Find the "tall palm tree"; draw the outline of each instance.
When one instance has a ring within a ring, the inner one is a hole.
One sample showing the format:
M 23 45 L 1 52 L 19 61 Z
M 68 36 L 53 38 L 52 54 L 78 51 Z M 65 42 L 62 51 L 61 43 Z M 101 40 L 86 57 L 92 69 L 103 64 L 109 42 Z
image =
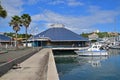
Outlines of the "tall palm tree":
M 5 11 L 1 5 L 0 3 L 0 17 L 5 18 L 6 18 L 7 14 L 6 9 Z
M 8 24 L 13 27 L 13 29 L 15 32 L 15 39 L 16 37 L 15 42 L 15 47 L 17 48 L 18 47 L 17 42 L 17 34 L 19 30 L 20 32 L 20 26 L 22 26 L 22 22 L 20 17 L 16 15 L 14 17 L 13 15 L 11 22 Z
M 26 38 L 26 47 L 28 47 L 27 42 L 28 37 L 27 36 L 27 30 L 32 20 L 31 21 L 31 16 L 28 15 L 30 14 L 24 14 L 20 17 L 22 18 L 22 23 L 25 28 Z

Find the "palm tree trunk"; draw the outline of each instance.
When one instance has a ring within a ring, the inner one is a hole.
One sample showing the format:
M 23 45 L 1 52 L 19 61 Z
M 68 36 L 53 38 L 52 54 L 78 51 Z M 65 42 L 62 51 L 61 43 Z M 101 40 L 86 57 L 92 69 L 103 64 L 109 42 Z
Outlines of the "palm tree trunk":
M 27 42 L 27 26 L 26 29 L 26 47 L 28 47 Z

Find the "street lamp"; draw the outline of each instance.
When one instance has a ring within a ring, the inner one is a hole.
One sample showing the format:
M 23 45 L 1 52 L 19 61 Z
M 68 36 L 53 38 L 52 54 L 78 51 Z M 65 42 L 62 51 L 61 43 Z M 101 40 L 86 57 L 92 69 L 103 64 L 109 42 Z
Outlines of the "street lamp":
M 41 48 L 42 46 L 42 38 L 40 34 L 39 37 L 41 40 Z
M 33 43 L 32 47 L 33 45 L 33 49 L 34 49 L 35 43 L 35 39 L 34 35 L 37 34 L 38 30 L 38 27 L 31 27 L 30 30 L 30 34 L 31 32 L 33 36 L 32 37 Z M 37 46 L 38 46 L 38 45 L 37 44 Z

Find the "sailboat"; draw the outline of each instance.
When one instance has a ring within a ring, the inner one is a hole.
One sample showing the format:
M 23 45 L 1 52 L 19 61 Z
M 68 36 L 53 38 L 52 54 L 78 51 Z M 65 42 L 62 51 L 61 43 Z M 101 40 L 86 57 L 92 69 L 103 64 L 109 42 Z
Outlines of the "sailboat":
M 120 42 L 119 41 L 115 41 L 111 46 L 108 47 L 111 49 L 120 49 Z
M 112 49 L 120 49 L 120 42 L 117 38 L 118 33 L 116 32 L 115 31 L 114 43 L 113 41 L 112 45 L 108 46 Z M 116 24 L 116 19 L 115 22 Z M 114 30 L 116 30 L 115 28 Z

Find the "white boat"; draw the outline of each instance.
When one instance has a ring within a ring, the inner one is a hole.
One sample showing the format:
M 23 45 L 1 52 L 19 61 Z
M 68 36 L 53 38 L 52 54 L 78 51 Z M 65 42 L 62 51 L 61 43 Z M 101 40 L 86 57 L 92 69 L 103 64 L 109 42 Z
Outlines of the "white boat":
M 109 48 L 111 49 L 120 49 L 120 45 L 114 45 Z
M 97 43 L 93 44 L 87 49 L 74 51 L 79 55 L 82 56 L 104 56 L 108 55 L 107 51 L 103 49 L 101 44 Z
M 116 41 L 118 42 L 115 42 L 108 47 L 111 49 L 120 49 L 120 42 Z

